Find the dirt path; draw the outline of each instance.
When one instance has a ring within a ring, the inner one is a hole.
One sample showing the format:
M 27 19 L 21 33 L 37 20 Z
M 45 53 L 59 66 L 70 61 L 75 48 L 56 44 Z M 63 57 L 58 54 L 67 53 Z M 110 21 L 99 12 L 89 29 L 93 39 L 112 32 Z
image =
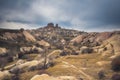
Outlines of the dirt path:
M 80 69 L 73 65 L 67 62 L 63 61 L 62 62 L 67 65 L 68 65 L 73 68 L 79 72 L 87 78 L 87 80 L 96 80 L 94 78 L 89 75 L 85 73 Z

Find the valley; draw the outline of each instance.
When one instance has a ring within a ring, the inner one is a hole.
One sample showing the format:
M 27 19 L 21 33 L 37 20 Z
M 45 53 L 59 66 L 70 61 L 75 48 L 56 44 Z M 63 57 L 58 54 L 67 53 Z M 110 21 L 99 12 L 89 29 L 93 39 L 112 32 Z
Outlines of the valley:
M 60 27 L 58 24 L 54 25 L 53 23 L 48 23 L 47 25 L 37 29 L 25 30 L 22 28 L 19 30 L 4 29 L 0 29 L 0 80 L 118 80 L 120 79 L 116 79 L 116 75 L 120 76 L 120 31 L 102 32 L 87 32 L 69 29 L 65 29 Z

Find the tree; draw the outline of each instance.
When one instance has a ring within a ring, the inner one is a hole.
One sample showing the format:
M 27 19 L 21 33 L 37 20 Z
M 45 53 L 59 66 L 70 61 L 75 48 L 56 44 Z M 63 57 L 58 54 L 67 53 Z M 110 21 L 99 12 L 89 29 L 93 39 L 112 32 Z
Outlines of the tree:
M 47 58 L 48 46 L 45 46 L 44 59 L 44 63 L 43 68 L 46 69 L 47 67 Z

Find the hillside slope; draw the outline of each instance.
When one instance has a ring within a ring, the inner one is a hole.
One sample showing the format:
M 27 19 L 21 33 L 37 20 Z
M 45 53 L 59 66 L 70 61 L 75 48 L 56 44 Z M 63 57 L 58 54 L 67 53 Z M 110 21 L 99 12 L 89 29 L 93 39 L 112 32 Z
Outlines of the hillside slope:
M 63 80 L 111 80 L 112 75 L 116 74 L 120 74 L 120 72 L 114 72 L 111 68 L 111 63 L 114 58 L 120 55 L 120 31 L 106 32 L 86 32 L 62 28 L 57 25 L 55 27 L 53 23 L 48 23 L 48 25 L 44 27 L 32 30 L 23 30 L 25 29 L 16 30 L 4 29 L 0 29 L 0 62 L 1 60 L 0 67 L 0 80 L 14 80 L 15 77 L 18 80 L 34 80 L 45 79 L 50 80 L 48 79 Z

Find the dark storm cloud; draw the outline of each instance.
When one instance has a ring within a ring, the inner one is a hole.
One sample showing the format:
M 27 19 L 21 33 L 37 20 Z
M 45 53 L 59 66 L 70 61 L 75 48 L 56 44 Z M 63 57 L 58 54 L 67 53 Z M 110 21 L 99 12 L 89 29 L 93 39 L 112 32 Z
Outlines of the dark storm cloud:
M 24 14 L 24 11 L 26 11 L 28 7 L 29 8 L 31 1 L 32 0 L 26 1 L 28 0 L 0 0 L 0 22 L 3 21 L 12 21 L 17 20 L 23 22 L 21 21 L 25 22 L 21 19 L 21 20 L 16 18 L 19 18 L 17 17 L 14 18 L 13 16 L 15 16 L 20 15 L 18 13 L 22 14 L 20 13 Z M 12 19 L 12 17 L 13 17 L 13 18 Z
M 119 29 L 120 31 L 120 7 L 119 3 L 120 5 L 120 0 L 93 0 L 85 2 L 84 3 L 83 7 L 85 8 L 85 15 L 83 14 L 81 18 L 82 20 L 87 22 L 88 25 L 84 28 L 86 29 L 90 29 L 94 28 L 93 29 L 95 28 L 99 30 L 98 26 L 99 27 L 100 27 L 101 30 L 104 30 L 105 28 L 109 30 L 111 30 L 109 29 L 115 30 Z
M 4 21 L 8 22 L 4 24 L 6 26 L 11 24 L 12 21 L 15 25 L 15 23 L 26 24 L 36 24 L 40 25 L 47 24 L 47 22 L 52 22 L 59 23 L 62 25 L 63 25 L 68 28 L 80 29 L 81 30 L 89 31 L 95 29 L 93 30 L 101 30 L 105 28 L 107 29 L 105 30 L 113 30 L 120 29 L 120 0 L 63 0 L 59 1 L 55 0 L 0 0 L 0 23 L 4 22 Z M 0 24 L 0 27 L 4 25 L 2 24 Z M 99 26 L 99 29 L 98 28 Z
M 93 9 L 94 10 L 89 11 L 89 12 L 93 11 L 93 14 L 87 16 L 87 14 L 85 18 L 89 19 L 88 20 L 92 19 L 91 20 L 96 22 L 97 21 L 101 23 L 108 24 L 113 24 L 117 25 L 120 24 L 120 7 L 119 3 L 120 5 L 120 0 L 101 0 L 94 2 L 91 4 Z
M 1 10 L 8 9 L 21 9 L 21 10 L 25 9 L 30 6 L 30 4 L 31 0 L 0 0 L 0 8 Z

